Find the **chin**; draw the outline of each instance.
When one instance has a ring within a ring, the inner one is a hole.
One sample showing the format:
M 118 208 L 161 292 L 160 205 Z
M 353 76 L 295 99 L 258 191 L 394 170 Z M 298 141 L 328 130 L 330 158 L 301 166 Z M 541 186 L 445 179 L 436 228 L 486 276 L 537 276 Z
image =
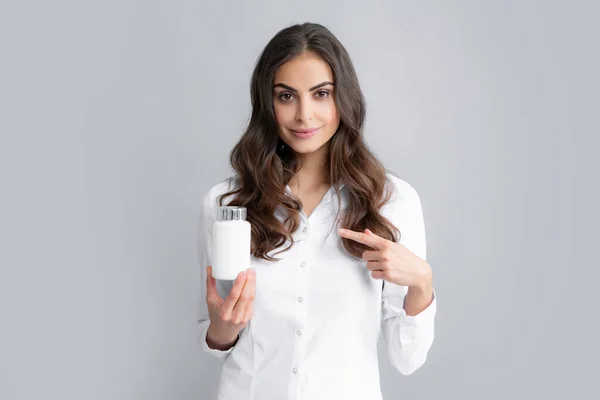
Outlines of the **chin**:
M 311 146 L 313 147 L 301 146 L 290 146 L 295 153 L 300 154 L 309 154 L 314 152 L 318 150 L 321 147 L 317 147 Z
M 289 144 L 293 151 L 299 154 L 309 154 L 314 152 L 318 150 L 326 144 L 319 141 L 315 141 L 313 142 L 309 140 L 305 141 L 299 142 L 295 140 L 291 140 Z

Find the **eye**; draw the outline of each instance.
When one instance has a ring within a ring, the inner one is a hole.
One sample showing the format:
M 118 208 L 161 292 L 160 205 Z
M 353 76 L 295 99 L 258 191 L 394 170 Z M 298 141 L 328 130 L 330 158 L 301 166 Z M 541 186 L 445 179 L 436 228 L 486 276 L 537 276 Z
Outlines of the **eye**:
M 326 90 L 320 90 L 316 92 L 318 96 L 317 97 L 321 98 L 325 98 L 329 96 L 329 92 Z
M 293 97 L 291 93 L 287 92 L 283 92 L 278 95 L 278 99 L 285 102 L 289 101 Z M 290 97 L 287 97 L 288 96 Z

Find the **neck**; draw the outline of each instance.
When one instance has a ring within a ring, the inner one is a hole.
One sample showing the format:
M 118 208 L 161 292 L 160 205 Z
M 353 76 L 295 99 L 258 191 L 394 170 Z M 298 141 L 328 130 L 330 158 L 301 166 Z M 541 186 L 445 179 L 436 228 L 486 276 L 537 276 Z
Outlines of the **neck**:
M 295 174 L 290 180 L 290 186 L 294 185 L 296 187 L 302 186 L 304 188 L 313 188 L 324 185 L 330 185 L 329 170 L 329 151 L 328 146 L 322 146 L 320 149 L 312 153 L 306 154 L 297 154 L 298 167 Z

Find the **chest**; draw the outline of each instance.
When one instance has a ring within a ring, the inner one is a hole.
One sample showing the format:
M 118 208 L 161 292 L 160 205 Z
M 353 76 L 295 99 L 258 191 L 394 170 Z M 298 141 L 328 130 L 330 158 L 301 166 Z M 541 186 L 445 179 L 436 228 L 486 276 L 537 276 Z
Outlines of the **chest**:
M 329 191 L 329 187 L 324 187 L 319 189 L 311 191 L 303 192 L 300 191 L 293 194 L 301 201 L 302 205 L 302 210 L 307 218 L 311 216 L 315 209 L 324 199 L 326 195 Z
M 370 315 L 375 320 L 378 316 L 381 299 L 382 281 L 372 278 L 366 267 L 366 261 L 351 256 L 343 248 L 332 219 L 327 220 L 332 224 L 318 225 L 315 217 L 305 233 L 298 231 L 298 240 L 291 249 L 278 255 L 281 261 L 271 262 L 260 259 L 253 259 L 252 266 L 256 268 L 257 276 L 255 306 L 255 327 L 266 326 L 270 327 L 296 325 L 303 321 L 311 326 L 355 326 L 359 328 L 365 321 L 365 316 Z M 320 209 L 314 211 L 319 215 Z

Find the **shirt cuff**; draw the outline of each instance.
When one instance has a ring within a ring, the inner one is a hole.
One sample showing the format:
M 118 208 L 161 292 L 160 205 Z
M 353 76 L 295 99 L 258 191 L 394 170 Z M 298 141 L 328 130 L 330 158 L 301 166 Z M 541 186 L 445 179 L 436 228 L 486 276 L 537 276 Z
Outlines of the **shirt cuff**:
M 208 328 L 210 324 L 210 320 L 205 320 L 198 324 L 197 328 L 199 344 L 202 350 L 218 358 L 226 358 L 231 352 L 235 346 L 233 346 L 227 350 L 223 350 L 213 349 L 209 347 L 206 341 L 207 334 Z M 238 336 L 239 339 L 239 333 Z
M 435 317 L 436 311 L 436 294 L 434 288 L 433 293 L 433 297 L 432 301 L 429 306 L 416 315 L 412 316 L 407 315 L 403 308 L 401 315 L 402 325 L 408 327 L 417 326 L 428 323 Z

